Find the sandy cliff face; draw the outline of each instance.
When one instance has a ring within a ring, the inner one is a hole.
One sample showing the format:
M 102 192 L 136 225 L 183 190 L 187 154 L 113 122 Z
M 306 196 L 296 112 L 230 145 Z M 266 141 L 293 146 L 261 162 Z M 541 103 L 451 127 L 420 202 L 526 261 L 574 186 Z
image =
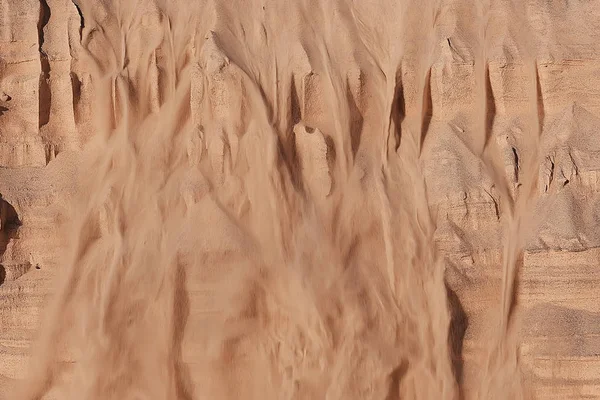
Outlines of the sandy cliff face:
M 75 217 L 71 201 L 81 192 L 80 173 L 103 147 L 95 142 L 101 117 L 105 130 L 124 120 L 123 105 L 131 103 L 138 113 L 160 113 L 172 94 L 169 85 L 185 75 L 177 67 L 190 64 L 189 83 L 178 119 L 192 131 L 184 148 L 191 173 L 182 177 L 181 195 L 190 209 L 181 228 L 181 253 L 201 258 L 203 267 L 188 268 L 186 276 L 190 315 L 183 344 L 183 358 L 197 387 L 204 385 L 203 332 L 223 307 L 218 276 L 251 264 L 249 237 L 262 238 L 262 223 L 295 228 L 292 211 L 272 212 L 279 200 L 293 192 L 325 216 L 338 204 L 347 219 L 355 238 L 346 258 L 402 278 L 388 242 L 412 210 L 430 210 L 436 222 L 431 244 L 443 262 L 450 316 L 451 362 L 461 395 L 472 398 L 490 370 L 484 363 L 502 300 L 503 261 L 511 257 L 507 221 L 519 213 L 507 205 L 533 183 L 530 231 L 523 253 L 515 254 L 520 375 L 538 399 L 600 398 L 599 222 L 600 133 L 600 6 L 593 2 L 500 1 L 484 6 L 462 1 L 417 2 L 405 1 L 207 1 L 191 9 L 199 17 L 189 28 L 194 43 L 185 51 L 164 45 L 162 26 L 168 21 L 156 4 L 74 0 L 1 0 L 0 9 L 0 210 L 2 262 L 0 272 L 0 399 L 25 374 L 30 348 L 46 306 L 73 243 L 61 227 Z M 390 373 L 382 378 L 372 375 L 373 388 L 356 379 L 355 398 L 390 398 L 410 391 L 381 353 L 374 359 L 359 355 Z M 256 395 L 266 388 L 242 373 L 232 380 Z M 426 192 L 410 197 L 419 179 L 402 177 L 409 164 L 424 178 Z M 479 136 L 495 144 L 496 164 L 485 161 Z M 106 96 L 99 77 L 116 70 Z M 217 388 L 207 394 L 236 398 L 240 393 Z M 355 205 L 341 202 L 342 193 L 360 193 Z M 271 205 L 262 197 L 267 180 L 274 186 Z M 301 255 L 309 252 L 323 243 L 310 236 Z M 65 352 L 59 361 L 66 365 L 78 359 L 77 353 Z M 319 398 L 321 385 L 302 392 L 308 398 Z M 379 205 L 380 184 L 389 198 L 389 207 Z M 365 222 L 381 211 L 383 227 Z M 281 228 L 273 237 L 286 244 L 286 229 Z M 252 352 L 244 348 L 229 356 L 242 359 Z M 401 391 L 373 389 L 389 385 L 388 377 Z M 258 365 L 239 361 L 235 372 Z M 265 165 L 288 174 L 277 179 Z M 540 134 L 534 150 L 531 137 Z M 501 170 L 505 181 L 493 178 Z

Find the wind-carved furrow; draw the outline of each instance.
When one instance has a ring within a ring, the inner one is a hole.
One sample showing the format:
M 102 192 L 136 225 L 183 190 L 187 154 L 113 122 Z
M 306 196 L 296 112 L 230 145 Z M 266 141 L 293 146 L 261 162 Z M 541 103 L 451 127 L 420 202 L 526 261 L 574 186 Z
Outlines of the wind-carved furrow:
M 527 131 L 523 138 L 525 150 L 520 155 L 516 147 L 511 146 L 514 165 L 514 171 L 517 188 L 513 196 L 502 192 L 503 199 L 512 200 L 513 205 L 506 221 L 503 239 L 501 306 L 498 313 L 499 321 L 498 334 L 488 349 L 486 376 L 481 387 L 480 398 L 489 398 L 492 393 L 499 393 L 502 388 L 513 398 L 523 398 L 526 388 L 522 380 L 519 362 L 518 326 L 520 318 L 517 312 L 519 285 L 519 273 L 523 267 L 524 257 L 524 247 L 528 240 L 529 233 L 527 226 L 531 221 L 531 212 L 534 208 L 536 186 L 540 179 L 533 179 L 539 170 L 539 148 L 542 125 L 540 121 L 541 114 L 540 99 L 540 86 L 537 68 L 530 70 L 530 74 L 536 74 L 535 81 L 529 89 L 528 102 L 532 105 L 527 116 Z M 553 175 L 554 165 L 551 159 L 550 175 Z M 512 382 L 511 387 L 506 386 Z
M 291 116 L 290 124 L 291 129 L 295 124 L 299 123 L 302 117 L 301 114 L 301 103 L 296 86 L 294 79 L 292 77 L 290 85 L 290 118 Z
M 508 188 L 507 174 L 503 163 L 498 162 L 498 149 L 493 138 L 493 131 L 496 113 L 496 108 L 489 66 L 484 52 L 484 68 L 483 73 L 481 99 L 484 103 L 483 116 L 483 149 L 482 160 L 487 168 L 494 184 L 499 191 L 499 200 L 504 206 L 502 211 L 506 211 L 505 226 L 503 231 L 502 276 L 499 298 L 501 305 L 497 310 L 498 327 L 486 346 L 485 367 L 480 384 L 478 398 L 484 399 L 501 398 L 496 396 L 503 391 L 512 398 L 522 394 L 522 383 L 518 381 L 519 373 L 515 325 L 517 320 L 515 310 L 517 299 L 519 261 L 522 257 L 523 204 L 518 191 L 515 198 Z M 520 162 L 515 148 L 511 147 L 513 152 L 515 180 L 519 179 Z M 515 383 L 509 387 L 507 380 Z M 499 216 L 499 209 L 495 214 Z
M 463 349 L 465 335 L 469 325 L 469 319 L 463 307 L 459 297 L 453 289 L 446 283 L 445 285 L 449 308 L 451 317 L 448 335 L 448 339 L 452 361 L 453 372 L 456 380 L 459 386 L 459 394 L 461 398 L 463 397 L 462 390 L 464 364 Z
M 490 197 L 493 203 L 494 207 L 494 209 L 497 220 L 500 220 L 500 210 L 499 206 L 498 201 L 490 192 L 485 189 L 483 189 L 486 194 Z
M 82 83 L 76 73 L 72 72 L 71 71 L 70 76 L 72 90 L 73 102 L 72 106 L 75 123 L 78 123 L 80 118 L 79 111 L 79 104 L 81 97 Z
M 485 127 L 484 125 L 485 133 L 484 144 L 483 148 L 485 149 L 488 145 L 492 137 L 493 133 L 493 125 L 495 120 L 496 112 L 496 106 L 492 87 L 490 73 L 489 68 L 489 64 L 486 60 L 485 65 L 485 100 L 484 98 L 485 104 Z
M 48 23 L 51 16 L 51 11 L 46 0 L 40 0 L 40 11 L 38 23 L 38 38 L 41 69 L 39 92 L 39 127 L 41 128 L 49 122 L 50 116 L 51 94 L 49 82 L 50 76 L 50 66 L 48 57 L 43 47 L 44 43 L 44 29 Z
M 419 148 L 421 153 L 426 138 L 433 115 L 433 103 L 432 99 L 431 78 L 431 74 L 432 70 L 430 66 L 426 75 L 424 85 L 423 97 L 422 120 L 420 139 Z
M 545 108 L 541 83 L 539 66 L 536 61 L 535 71 L 536 77 L 536 90 L 537 102 L 538 124 L 538 133 L 541 135 L 545 119 Z
M 579 176 L 579 168 L 570 150 L 568 153 L 568 154 L 573 170 L 575 177 Z
M 512 328 L 518 318 L 515 311 L 518 299 L 519 273 L 522 267 L 524 254 L 523 248 L 526 240 L 524 224 L 529 220 L 531 211 L 533 207 L 536 184 L 537 180 L 533 178 L 534 171 L 538 170 L 539 157 L 538 152 L 543 125 L 540 121 L 543 116 L 543 105 L 541 101 L 541 88 L 537 63 L 532 72 L 535 76 L 535 87 L 529 100 L 535 104 L 529 117 L 533 123 L 529 125 L 530 129 L 538 132 L 529 132 L 525 138 L 527 142 L 526 147 L 530 151 L 523 154 L 528 157 L 523 161 L 515 147 L 511 147 L 514 160 L 517 187 L 523 187 L 515 194 L 515 213 L 509 222 L 509 229 L 506 233 L 505 241 L 503 291 L 503 324 L 504 332 L 507 337 L 514 337 L 515 332 Z M 554 164 L 551 160 L 551 175 L 554 171 Z
M 347 85 L 347 91 L 346 91 L 350 114 L 351 121 L 350 122 L 350 130 L 351 148 L 353 159 L 355 159 L 360 143 L 364 119 L 360 110 L 352 93 L 349 85 Z
M 402 124 L 406 116 L 406 109 L 403 89 L 402 80 L 402 76 L 401 69 L 399 69 L 396 74 L 396 80 L 394 93 L 394 97 L 392 105 L 391 117 L 393 121 L 394 125 L 395 151 L 398 151 L 401 142 L 402 132 Z
M 292 126 L 292 131 L 290 135 L 284 139 L 278 139 L 276 145 L 280 156 L 276 159 L 281 168 L 284 168 L 290 180 L 293 187 L 297 190 L 304 191 L 306 182 L 303 182 L 301 173 L 300 172 L 300 156 L 298 153 L 298 149 L 295 138 L 295 134 Z
M 263 86 L 257 83 L 256 87 L 264 105 L 266 114 L 269 121 L 274 121 L 275 112 L 273 104 L 269 99 L 265 90 Z
M 554 160 L 550 157 L 546 157 L 550 163 L 550 168 L 549 168 L 547 184 L 545 186 L 545 192 L 548 192 L 552 184 L 554 178 L 555 168 L 555 164 Z
M 507 326 L 506 327 L 507 332 L 510 332 L 512 327 L 517 321 L 516 314 L 516 308 L 518 304 L 518 295 L 519 291 L 520 279 L 518 279 L 519 274 L 523 267 L 524 258 L 524 254 L 521 248 L 517 248 L 517 253 L 513 261 L 512 281 L 511 288 L 509 295 L 506 322 Z
M 462 58 L 459 53 L 456 49 L 452 43 L 450 38 L 445 39 L 447 40 L 448 46 L 450 50 L 451 51 L 453 56 L 457 56 L 461 58 L 462 60 Z M 464 61 L 463 59 L 462 61 Z
M 519 156 L 516 148 L 515 147 L 511 147 L 513 158 L 514 174 L 515 182 L 518 186 L 519 184 L 520 164 Z
M 290 178 L 294 187 L 298 188 L 302 188 L 302 178 L 300 172 L 300 164 L 297 152 L 294 128 L 300 122 L 302 117 L 301 112 L 301 103 L 293 76 L 290 83 L 290 105 L 289 110 L 290 116 L 285 139 L 285 143 L 278 143 L 282 147 L 282 151 L 284 155 L 283 160 L 286 164 L 286 166 L 290 173 Z
M 483 86 L 483 92 L 482 94 L 484 107 L 483 124 L 482 128 L 484 136 L 483 147 L 477 150 L 483 152 L 477 155 L 483 157 L 483 161 L 487 168 L 497 189 L 499 190 L 499 195 L 508 209 L 509 214 L 513 214 L 514 199 L 509 188 L 509 178 L 505 172 L 497 164 L 494 159 L 498 150 L 495 141 L 492 141 L 493 137 L 493 130 L 497 112 L 496 103 L 491 82 L 491 78 L 488 61 L 484 59 Z M 485 154 L 489 147 L 493 154 Z
M 389 377 L 389 388 L 388 393 L 385 400 L 395 400 L 401 398 L 400 389 L 400 385 L 402 380 L 406 374 L 408 370 L 409 364 L 407 360 L 403 360 L 398 367 L 393 370 Z
M 82 41 L 83 36 L 83 30 L 85 26 L 85 20 L 81 9 L 79 5 L 77 0 L 72 0 L 72 2 L 74 5 L 75 6 L 80 18 L 80 24 L 79 31 L 80 41 Z
M 172 314 L 173 312 L 172 343 L 170 350 L 173 358 L 173 363 L 176 398 L 183 400 L 193 400 L 193 387 L 187 366 L 184 365 L 183 350 L 183 345 L 185 329 L 190 315 L 190 297 L 186 287 L 186 270 L 184 265 L 179 260 L 176 264 L 176 269 L 174 278 L 173 303 Z
M 468 254 L 474 254 L 474 249 L 464 229 L 460 227 L 454 222 L 448 221 L 451 230 L 464 248 Z
M 48 5 L 46 0 L 40 0 L 40 10 L 38 24 L 38 46 L 39 44 L 38 50 L 45 55 L 43 51 L 44 38 L 44 34 L 43 30 L 48 23 L 51 15 L 51 11 Z

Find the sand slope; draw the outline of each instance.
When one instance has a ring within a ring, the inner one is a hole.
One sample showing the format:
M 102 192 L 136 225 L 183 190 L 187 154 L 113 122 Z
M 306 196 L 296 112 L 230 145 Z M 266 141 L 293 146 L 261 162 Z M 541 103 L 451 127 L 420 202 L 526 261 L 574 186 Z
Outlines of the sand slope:
M 498 1 L 207 1 L 181 2 L 62 0 L 4 0 L 0 6 L 0 207 L 2 259 L 0 273 L 0 398 L 233 398 L 355 399 L 524 398 L 557 399 L 600 398 L 600 347 L 598 195 L 600 107 L 600 6 L 594 2 Z

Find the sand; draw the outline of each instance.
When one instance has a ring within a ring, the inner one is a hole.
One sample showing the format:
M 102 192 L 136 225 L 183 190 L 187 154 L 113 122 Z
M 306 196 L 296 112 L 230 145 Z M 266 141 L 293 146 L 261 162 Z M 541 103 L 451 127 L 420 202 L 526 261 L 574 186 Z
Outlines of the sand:
M 490 1 L 278 1 L 58 0 L 29 1 L 5 0 L 0 5 L 0 248 L 0 399 L 563 399 L 600 398 L 599 217 L 598 179 L 600 146 L 599 6 L 592 2 Z

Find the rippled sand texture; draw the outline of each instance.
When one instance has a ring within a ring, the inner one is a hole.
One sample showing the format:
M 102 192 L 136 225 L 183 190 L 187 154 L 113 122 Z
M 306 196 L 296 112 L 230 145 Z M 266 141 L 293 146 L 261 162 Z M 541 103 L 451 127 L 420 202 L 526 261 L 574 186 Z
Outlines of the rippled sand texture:
M 0 399 L 553 399 L 600 398 L 600 338 L 598 246 L 600 122 L 599 6 L 593 2 L 491 1 L 343 1 L 273 0 L 253 1 L 46 0 L 39 7 L 38 36 L 15 41 L 13 28 L 0 32 L 9 43 L 36 39 L 40 79 L 31 100 L 15 88 L 26 86 L 15 62 L 0 61 L 4 108 L 0 115 L 0 177 L 3 259 L 0 299 Z M 4 0 L 4 19 L 9 21 L 18 2 Z

